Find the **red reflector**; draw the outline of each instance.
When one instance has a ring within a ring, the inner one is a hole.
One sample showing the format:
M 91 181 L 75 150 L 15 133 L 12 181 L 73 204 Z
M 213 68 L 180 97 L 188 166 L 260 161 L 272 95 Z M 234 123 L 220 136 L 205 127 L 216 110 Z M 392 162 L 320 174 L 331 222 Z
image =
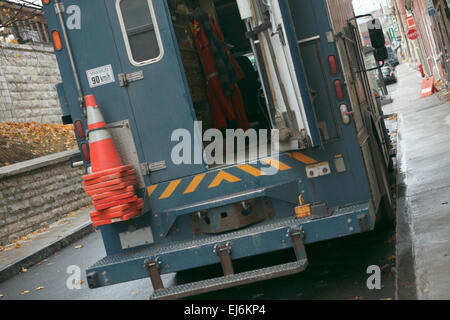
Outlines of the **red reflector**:
M 329 65 L 331 74 L 336 76 L 337 75 L 339 74 L 339 70 L 337 65 L 336 58 L 336 57 L 332 55 L 328 57 Z
M 90 156 L 89 147 L 87 143 L 83 143 L 82 145 L 81 143 L 81 150 L 82 156 L 85 162 L 90 162 Z
M 45 4 L 49 4 L 51 0 L 43 0 L 44 5 Z
M 335 80 L 334 83 L 336 94 L 338 100 L 343 100 L 344 98 L 344 93 L 341 82 L 340 80 Z
M 78 121 L 75 121 L 75 128 L 77 136 L 79 139 L 84 140 L 86 136 L 85 137 L 85 133 L 83 125 L 81 121 L 80 120 L 76 120 Z

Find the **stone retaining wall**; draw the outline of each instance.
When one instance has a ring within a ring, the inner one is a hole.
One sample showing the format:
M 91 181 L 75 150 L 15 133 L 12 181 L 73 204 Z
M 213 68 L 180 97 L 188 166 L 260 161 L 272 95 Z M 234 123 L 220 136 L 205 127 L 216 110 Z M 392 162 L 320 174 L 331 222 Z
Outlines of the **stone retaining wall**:
M 0 168 L 0 245 L 4 245 L 9 242 L 28 234 L 56 221 L 67 214 L 89 205 L 89 200 L 83 191 L 82 178 L 84 174 L 84 168 L 72 169 L 69 161 L 70 157 L 78 153 L 78 150 L 72 150 L 9 166 Z
M 56 84 L 61 82 L 61 78 L 53 48 L 51 45 L 30 45 L 0 44 L 0 122 L 25 122 L 52 123 L 54 124 L 61 123 L 61 111 L 56 89 Z

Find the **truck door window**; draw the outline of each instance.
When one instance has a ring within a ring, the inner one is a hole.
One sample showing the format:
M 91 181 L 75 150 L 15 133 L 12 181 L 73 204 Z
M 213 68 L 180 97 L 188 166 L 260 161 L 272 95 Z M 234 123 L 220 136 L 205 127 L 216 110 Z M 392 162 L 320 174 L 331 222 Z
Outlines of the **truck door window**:
M 157 62 L 162 59 L 163 53 L 161 39 L 155 17 L 152 0 L 117 0 L 117 9 L 122 30 L 129 58 L 132 64 L 136 66 L 140 66 Z

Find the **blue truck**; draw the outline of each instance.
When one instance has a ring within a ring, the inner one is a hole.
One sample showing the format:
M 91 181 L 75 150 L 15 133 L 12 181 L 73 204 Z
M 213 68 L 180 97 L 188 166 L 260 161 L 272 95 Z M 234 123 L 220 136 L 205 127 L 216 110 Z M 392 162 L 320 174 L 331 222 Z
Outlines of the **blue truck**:
M 63 82 L 57 86 L 65 124 L 73 124 L 86 172 L 90 171 L 89 140 L 84 97 L 93 94 L 97 100 L 123 162 L 132 165 L 137 172 L 138 194 L 144 201 L 142 215 L 135 219 L 100 227 L 106 253 L 105 257 L 86 270 L 89 288 L 97 288 L 150 277 L 154 290 L 151 299 L 169 299 L 180 298 L 301 272 L 307 268 L 308 261 L 305 245 L 371 231 L 383 217 L 392 218 L 394 202 L 391 192 L 391 153 L 383 118 L 376 104 L 365 69 L 360 38 L 351 0 L 93 0 L 44 0 L 43 4 Z M 192 161 L 174 162 L 173 153 L 180 142 L 173 133 L 181 131 L 202 156 L 209 145 L 201 138 L 214 127 L 202 63 L 194 37 L 194 22 L 200 12 L 207 13 L 222 31 L 225 47 L 241 66 L 246 77 L 239 83 L 250 128 L 257 130 L 265 129 L 278 133 L 279 142 L 275 150 L 263 156 L 250 152 L 247 144 L 241 147 L 246 152 L 244 160 L 233 157 L 239 148 L 227 148 L 223 154 L 232 154 L 234 162 L 214 163 L 192 151 Z M 172 273 L 184 273 L 211 265 L 221 266 L 224 275 L 165 288 L 160 276 Z M 288 262 L 274 261 L 235 273 L 234 266 L 242 261 L 250 261 L 265 254 L 293 249 L 296 258 Z

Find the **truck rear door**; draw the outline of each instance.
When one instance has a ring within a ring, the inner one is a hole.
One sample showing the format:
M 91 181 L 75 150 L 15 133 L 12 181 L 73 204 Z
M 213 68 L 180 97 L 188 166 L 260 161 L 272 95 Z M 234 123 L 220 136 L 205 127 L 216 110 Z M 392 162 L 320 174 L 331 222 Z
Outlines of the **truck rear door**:
M 171 160 L 172 149 L 179 141 L 171 141 L 172 134 L 179 128 L 188 133 L 193 146 L 194 133 L 195 116 L 181 61 L 176 46 L 175 36 L 170 25 L 171 18 L 166 1 L 146 0 L 105 0 L 113 35 L 116 42 L 116 48 L 121 64 L 122 73 L 117 75 L 119 82 L 117 89 L 127 95 L 130 102 L 132 113 L 140 136 L 142 152 L 149 167 L 154 170 L 150 175 L 151 183 L 155 184 L 185 176 L 192 175 L 205 171 L 206 167 L 203 163 L 195 165 L 187 163 L 182 165 L 176 164 Z M 108 55 L 108 50 L 103 50 L 102 54 Z
M 305 71 L 307 75 L 308 82 L 314 102 L 314 106 L 315 112 L 322 137 L 325 141 L 337 138 L 340 134 L 338 130 L 336 110 L 339 102 L 334 89 L 334 80 L 330 74 L 330 70 L 327 58 L 331 55 L 337 56 L 335 45 L 327 41 L 327 34 L 331 29 L 327 18 L 325 5 L 325 1 L 309 0 L 288 0 L 297 38 L 298 44 L 304 64 Z

